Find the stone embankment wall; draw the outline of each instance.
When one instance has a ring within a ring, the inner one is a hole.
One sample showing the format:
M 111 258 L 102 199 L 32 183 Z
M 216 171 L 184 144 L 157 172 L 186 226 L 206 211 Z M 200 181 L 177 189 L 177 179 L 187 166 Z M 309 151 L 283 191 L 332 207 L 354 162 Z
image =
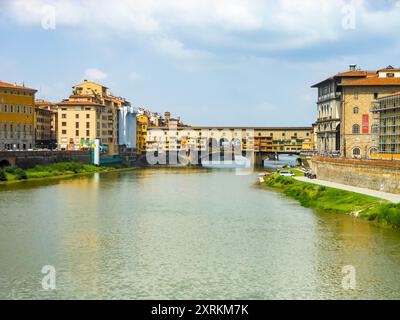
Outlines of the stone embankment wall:
M 400 162 L 396 161 L 372 160 L 356 160 L 316 157 L 309 160 L 311 169 L 316 174 L 318 179 L 330 181 L 358 187 L 363 187 L 375 190 L 379 190 L 387 192 L 400 194 Z
M 91 155 L 89 151 L 85 152 L 79 151 L 15 151 L 5 151 L 0 153 L 0 162 L 5 164 L 16 165 L 22 168 L 28 168 L 33 167 L 36 165 L 45 165 L 54 163 L 59 162 L 67 162 L 72 161 L 89 164 L 91 163 Z

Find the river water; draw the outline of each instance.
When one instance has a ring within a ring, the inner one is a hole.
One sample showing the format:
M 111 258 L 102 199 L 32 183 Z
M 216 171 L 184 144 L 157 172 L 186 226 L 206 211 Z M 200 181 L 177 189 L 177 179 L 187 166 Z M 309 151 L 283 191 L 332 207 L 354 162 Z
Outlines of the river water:
M 99 174 L 83 177 L 0 186 L 0 298 L 53 299 L 69 298 L 88 299 L 110 298 L 137 299 L 389 299 L 400 298 L 400 232 L 379 228 L 345 215 L 318 213 L 306 208 L 276 192 L 262 189 L 256 186 L 257 175 L 236 175 L 235 171 L 190 169 L 140 169 L 134 171 Z M 41 268 L 47 264 L 55 268 L 56 290 L 43 290 Z M 342 283 L 344 266 L 355 272 L 355 289 L 344 289 Z

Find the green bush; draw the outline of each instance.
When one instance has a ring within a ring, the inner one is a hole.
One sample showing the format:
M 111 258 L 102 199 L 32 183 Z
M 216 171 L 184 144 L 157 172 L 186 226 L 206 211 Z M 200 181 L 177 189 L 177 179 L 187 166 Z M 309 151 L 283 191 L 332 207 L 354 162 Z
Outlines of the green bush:
M 12 174 L 14 175 L 16 171 L 19 168 L 15 166 L 8 166 L 4 168 L 4 171 L 7 173 Z
M 6 172 L 2 169 L 0 167 L 0 181 L 7 181 L 7 179 Z
M 17 180 L 24 180 L 28 178 L 27 175 L 27 174 L 23 169 L 19 168 L 18 168 L 14 171 L 14 175 L 15 175 Z

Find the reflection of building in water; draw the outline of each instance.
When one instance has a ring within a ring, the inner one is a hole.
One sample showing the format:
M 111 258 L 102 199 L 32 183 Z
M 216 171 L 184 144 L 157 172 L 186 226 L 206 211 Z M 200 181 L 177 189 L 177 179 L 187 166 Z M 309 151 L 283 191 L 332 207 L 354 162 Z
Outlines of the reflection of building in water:
M 100 216 L 100 209 L 99 204 L 103 198 L 100 194 L 102 188 L 98 178 L 98 174 L 94 174 L 94 178 L 88 176 L 86 177 L 64 180 L 56 190 L 60 192 L 59 196 L 53 194 L 54 198 L 58 199 L 57 205 L 61 207 L 60 211 L 64 212 L 64 216 L 60 217 L 58 223 L 58 227 L 62 243 L 61 247 L 64 251 L 59 254 L 62 256 L 62 261 L 56 268 L 62 269 L 57 286 L 62 287 L 68 297 L 75 292 L 84 292 L 88 298 L 99 296 L 98 289 L 101 285 L 99 277 L 99 271 L 102 267 L 100 264 L 102 263 L 100 255 L 103 237 L 102 231 L 98 228 Z M 75 223 L 79 220 L 79 224 Z

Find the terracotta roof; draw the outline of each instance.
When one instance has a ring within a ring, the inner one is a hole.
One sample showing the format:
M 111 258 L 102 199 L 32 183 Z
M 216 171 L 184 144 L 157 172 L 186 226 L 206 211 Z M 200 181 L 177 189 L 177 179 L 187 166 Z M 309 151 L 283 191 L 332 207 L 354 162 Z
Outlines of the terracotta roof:
M 394 68 L 394 67 L 390 65 L 385 68 L 378 70 L 378 72 L 384 72 L 382 71 L 391 72 L 399 72 L 400 70 L 400 68 Z
M 51 106 L 55 105 L 54 103 L 43 101 L 36 101 L 35 104 L 37 106 Z
M 96 96 L 93 94 L 92 95 L 88 94 L 73 94 L 69 96 L 72 98 L 83 97 L 88 98 L 90 97 L 91 98 Z
M 81 105 L 81 106 L 85 105 L 102 106 L 104 106 L 103 105 L 89 101 L 63 101 L 56 104 L 60 106 L 65 105 Z
M 378 100 L 384 99 L 390 97 L 399 95 L 400 97 L 400 91 L 398 92 L 397 92 L 383 96 L 377 99 Z
M 358 70 L 356 71 L 349 71 L 336 74 L 334 77 L 351 77 L 366 76 L 372 72 L 368 71 L 364 71 Z M 372 73 L 374 74 L 375 72 L 373 71 Z
M 367 71 L 357 70 L 355 71 L 348 71 L 339 73 L 324 80 L 318 83 L 311 86 L 313 88 L 317 87 L 321 84 L 327 81 L 337 79 L 335 78 L 356 77 L 364 78 L 369 76 L 376 75 L 376 71 Z
M 386 78 L 372 77 L 368 77 L 370 78 L 366 78 L 349 81 L 340 83 L 339 85 L 342 86 L 380 86 L 384 85 L 389 86 L 393 85 L 394 86 L 400 86 L 400 78 Z
M 16 85 L 17 84 L 12 84 L 0 81 L 0 87 L 3 88 L 17 89 L 29 91 L 36 92 L 38 91 L 35 89 L 30 88 L 22 86 Z

